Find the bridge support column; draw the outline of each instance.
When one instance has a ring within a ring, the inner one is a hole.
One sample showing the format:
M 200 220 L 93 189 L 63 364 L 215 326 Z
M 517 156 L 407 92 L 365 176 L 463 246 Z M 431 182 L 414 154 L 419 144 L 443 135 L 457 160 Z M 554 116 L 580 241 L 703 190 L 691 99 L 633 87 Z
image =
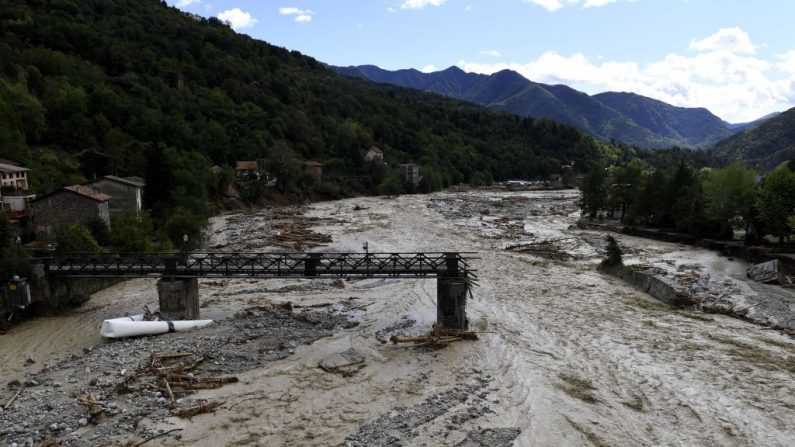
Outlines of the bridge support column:
M 157 286 L 161 318 L 171 320 L 192 320 L 199 319 L 200 314 L 198 292 L 198 278 L 174 278 L 164 277 L 158 281 Z
M 469 292 L 469 283 L 463 278 L 439 277 L 437 280 L 437 323 L 446 329 L 465 330 L 468 328 L 468 320 L 466 317 L 466 299 Z

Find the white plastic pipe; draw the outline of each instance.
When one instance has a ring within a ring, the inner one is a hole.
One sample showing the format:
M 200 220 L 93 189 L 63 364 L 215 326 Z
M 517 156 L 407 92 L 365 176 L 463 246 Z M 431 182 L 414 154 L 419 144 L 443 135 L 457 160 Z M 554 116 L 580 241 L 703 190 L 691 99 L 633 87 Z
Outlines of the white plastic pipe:
M 178 331 L 183 331 L 194 328 L 202 327 L 212 323 L 213 320 L 188 320 L 166 321 L 143 321 L 143 315 L 135 315 L 133 316 L 104 320 L 100 331 L 100 335 L 107 338 L 116 338 L 145 335 L 154 335 Z

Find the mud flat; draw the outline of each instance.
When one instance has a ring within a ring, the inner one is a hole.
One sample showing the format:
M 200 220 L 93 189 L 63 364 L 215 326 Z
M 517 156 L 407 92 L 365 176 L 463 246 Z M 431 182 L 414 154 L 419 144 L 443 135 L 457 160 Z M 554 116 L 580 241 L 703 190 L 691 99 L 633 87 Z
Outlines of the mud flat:
M 147 440 L 147 446 L 249 446 L 408 445 L 413 446 L 654 445 L 789 446 L 795 437 L 795 340 L 778 331 L 727 316 L 670 308 L 619 280 L 595 271 L 604 247 L 603 233 L 572 228 L 578 216 L 575 191 L 461 191 L 392 199 L 364 198 L 320 203 L 301 209 L 226 215 L 213 220 L 211 245 L 222 251 L 280 250 L 274 243 L 296 244 L 307 233 L 312 241 L 305 249 L 317 251 L 359 251 L 365 241 L 372 251 L 476 251 L 479 284 L 467 306 L 471 327 L 480 333 L 478 341 L 459 342 L 439 351 L 393 346 L 388 340 L 392 334 L 418 335 L 427 333 L 435 320 L 435 281 L 380 279 L 332 283 L 295 280 L 252 280 L 202 281 L 200 287 L 203 316 L 221 320 L 217 326 L 195 332 L 109 343 L 90 338 L 102 319 L 73 315 L 57 326 L 33 321 L 24 334 L 37 334 L 35 342 L 2 356 L 23 359 L 13 368 L 24 389 L 2 416 L 2 443 L 27 442 L 16 429 L 66 439 L 73 445 L 92 445 L 92 436 L 110 432 L 116 445 Z M 106 405 L 105 419 L 78 427 L 88 411 L 70 396 L 73 389 L 87 390 L 119 378 L 120 366 L 132 370 L 153 350 L 205 351 L 217 352 L 219 365 L 240 365 L 236 372 L 204 370 L 203 375 L 235 374 L 239 382 L 191 393 L 182 403 L 224 401 L 215 411 L 188 418 L 176 417 L 155 390 L 117 395 L 97 389 Z M 621 236 L 628 261 L 686 274 L 689 264 L 715 282 L 732 281 L 743 266 L 691 247 Z M 100 301 L 111 317 L 156 300 L 150 283 L 132 281 L 141 295 L 130 301 L 118 286 L 94 296 L 85 309 Z M 211 337 L 244 337 L 251 330 L 259 337 L 220 346 Z M 27 426 L 15 415 L 8 433 L 6 416 L 18 412 L 37 418 Z M 302 219 L 300 230 L 277 234 L 292 219 Z M 323 314 L 318 326 L 301 319 L 305 312 Z M 19 388 L 2 388 L 0 403 L 6 403 Z M 23 332 L 0 337 L 4 347 L 8 336 L 23 347 Z M 28 406 L 46 397 L 53 402 L 50 408 Z M 38 352 L 33 365 L 23 365 L 27 352 Z M 110 349 L 100 360 L 82 350 L 93 347 L 89 353 Z M 755 293 L 738 280 L 738 295 Z M 55 431 L 43 425 L 62 417 Z M 75 339 L 65 338 L 71 320 Z M 276 339 L 294 340 L 280 349 Z M 293 312 L 280 313 L 289 300 Z M 55 370 L 40 373 L 45 364 Z M 39 385 L 23 385 L 33 378 Z M 98 374 L 97 386 L 89 383 Z

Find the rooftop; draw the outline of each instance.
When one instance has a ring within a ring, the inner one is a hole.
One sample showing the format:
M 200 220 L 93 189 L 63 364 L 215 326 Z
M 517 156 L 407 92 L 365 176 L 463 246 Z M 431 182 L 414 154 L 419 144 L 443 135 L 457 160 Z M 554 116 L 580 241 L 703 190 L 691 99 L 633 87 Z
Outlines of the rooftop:
M 30 170 L 28 169 L 20 166 L 8 164 L 6 163 L 0 163 L 0 172 L 7 173 L 12 173 L 25 172 Z
M 98 201 L 102 202 L 110 200 L 111 196 L 100 192 L 88 186 L 80 185 L 74 185 L 70 186 L 64 187 L 64 189 Z
M 102 178 L 109 180 L 128 185 L 133 186 L 140 187 L 144 187 L 146 182 L 140 181 L 134 178 L 125 178 L 112 175 L 107 175 Z M 97 179 L 100 180 L 102 179 Z
M 255 161 L 237 161 L 236 164 L 236 170 L 256 170 L 258 169 L 257 162 Z

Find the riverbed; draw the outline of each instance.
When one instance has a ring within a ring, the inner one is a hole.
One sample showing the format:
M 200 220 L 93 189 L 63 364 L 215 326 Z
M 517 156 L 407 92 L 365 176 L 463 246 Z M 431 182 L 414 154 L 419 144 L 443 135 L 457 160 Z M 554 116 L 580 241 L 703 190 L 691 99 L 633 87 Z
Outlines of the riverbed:
M 795 341 L 785 334 L 730 317 L 669 308 L 620 281 L 595 271 L 604 247 L 603 234 L 577 229 L 576 191 L 466 191 L 383 198 L 363 198 L 317 203 L 295 212 L 312 221 L 312 230 L 330 236 L 332 242 L 307 248 L 316 251 L 360 251 L 366 241 L 371 252 L 459 251 L 476 252 L 471 266 L 477 270 L 478 284 L 466 306 L 472 330 L 478 331 L 480 340 L 457 342 L 442 350 L 415 349 L 385 343 L 390 334 L 427 334 L 435 320 L 435 280 L 376 279 L 346 282 L 338 288 L 321 281 L 281 280 L 201 281 L 202 311 L 223 319 L 248 306 L 285 303 L 326 308 L 358 323 L 353 327 L 342 327 L 310 344 L 297 344 L 288 356 L 239 374 L 239 383 L 198 393 L 200 398 L 220 398 L 227 403 L 214 413 L 183 420 L 175 416 L 144 418 L 135 425 L 137 430 L 180 429 L 179 437 L 163 436 L 146 445 L 319 445 L 456 445 L 581 446 L 693 445 L 748 446 L 788 446 L 795 437 Z M 35 319 L 0 339 L 0 373 L 17 377 L 58 356 L 104 342 L 92 333 L 111 309 L 128 310 L 157 301 L 152 280 L 136 280 L 102 291 L 85 304 L 86 312 L 46 321 Z M 741 294 L 743 264 L 694 247 L 619 236 L 630 261 L 673 266 L 697 262 L 717 281 L 735 281 Z M 266 210 L 213 218 L 210 245 L 222 251 L 239 251 L 252 244 L 274 252 L 279 249 L 262 243 L 273 235 L 273 221 Z M 317 367 L 321 362 L 353 354 L 365 365 L 351 375 L 331 374 Z M 506 248 L 546 240 L 558 251 L 514 251 Z M 25 367 L 24 356 L 37 362 Z

